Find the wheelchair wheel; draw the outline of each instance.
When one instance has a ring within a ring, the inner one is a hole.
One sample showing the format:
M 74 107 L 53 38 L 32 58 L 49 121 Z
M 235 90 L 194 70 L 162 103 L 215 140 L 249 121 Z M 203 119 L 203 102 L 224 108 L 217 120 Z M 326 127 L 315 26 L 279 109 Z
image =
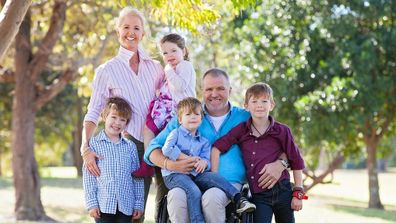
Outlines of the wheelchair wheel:
M 254 221 L 254 212 L 251 212 L 247 213 L 242 213 L 241 218 L 241 222 L 244 223 L 253 223 Z

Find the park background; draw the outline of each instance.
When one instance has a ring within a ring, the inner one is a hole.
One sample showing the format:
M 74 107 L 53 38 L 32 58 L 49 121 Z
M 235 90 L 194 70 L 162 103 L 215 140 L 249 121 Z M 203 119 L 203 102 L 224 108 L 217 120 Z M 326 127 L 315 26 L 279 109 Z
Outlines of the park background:
M 96 67 L 116 54 L 118 47 L 114 26 L 117 13 L 123 6 L 132 5 L 141 10 L 146 16 L 150 33 L 145 36 L 144 45 L 152 57 L 161 61 L 157 41 L 166 33 L 177 32 L 186 37 L 191 58 L 197 73 L 197 91 L 200 99 L 200 76 L 210 67 L 223 67 L 232 78 L 232 103 L 243 106 L 244 90 L 254 82 L 267 82 L 273 87 L 276 104 L 273 114 L 276 119 L 290 126 L 307 163 L 304 183 L 310 196 L 303 210 L 296 214 L 297 222 L 396 222 L 396 197 L 393 189 L 396 182 L 396 135 L 396 0 L 316 0 L 279 0 L 257 1 L 250 0 L 212 1 L 191 0 L 187 1 L 164 0 L 110 1 L 77 0 L 65 1 L 60 0 L 36 1 L 1 0 L 0 27 L 0 222 L 13 222 L 17 219 L 42 221 L 53 219 L 60 222 L 90 222 L 84 206 L 81 178 L 81 159 L 79 151 L 83 118 L 90 95 L 90 85 Z M 153 221 L 153 188 L 148 202 L 147 221 Z

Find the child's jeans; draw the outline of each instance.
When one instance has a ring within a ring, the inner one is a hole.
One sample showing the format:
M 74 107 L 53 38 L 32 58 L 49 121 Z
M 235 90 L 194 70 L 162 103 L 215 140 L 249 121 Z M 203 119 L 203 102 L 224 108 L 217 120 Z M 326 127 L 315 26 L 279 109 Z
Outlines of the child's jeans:
M 173 173 L 169 175 L 164 177 L 164 181 L 168 189 L 179 188 L 183 189 L 185 191 L 187 198 L 187 204 L 189 213 L 190 223 L 194 223 L 198 222 L 200 223 L 205 222 L 202 212 L 201 204 L 201 200 L 202 192 L 200 191 L 205 191 L 210 188 L 215 187 L 223 190 L 229 199 L 234 200 L 235 195 L 239 193 L 239 191 L 225 179 L 221 176 L 215 173 L 211 172 L 203 172 L 205 173 L 200 173 L 196 176 L 178 173 Z
M 280 182 L 276 183 L 273 188 L 262 192 L 253 194 L 252 197 L 252 202 L 256 205 L 256 209 L 254 215 L 254 223 L 271 223 L 273 214 L 275 215 L 275 219 L 276 223 L 295 223 L 294 215 L 294 211 L 291 207 L 292 193 L 292 188 L 289 179 L 285 179 Z
M 116 214 L 109 214 L 100 212 L 100 218 L 96 219 L 95 218 L 95 223 L 130 223 L 132 219 L 132 216 L 124 214 L 117 209 L 117 210 Z

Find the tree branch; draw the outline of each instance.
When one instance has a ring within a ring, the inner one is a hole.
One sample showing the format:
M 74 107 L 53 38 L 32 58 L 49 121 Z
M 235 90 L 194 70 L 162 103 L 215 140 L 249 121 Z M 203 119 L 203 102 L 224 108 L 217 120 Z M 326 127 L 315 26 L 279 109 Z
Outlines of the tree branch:
M 7 50 L 14 39 L 18 31 L 23 19 L 31 4 L 32 0 L 16 0 L 14 1 L 10 0 L 6 1 L 0 13 L 0 41 L 1 39 L 0 48 L 0 62 L 7 51 Z
M 52 52 L 53 48 L 60 37 L 64 26 L 66 15 L 66 2 L 57 0 L 53 7 L 53 13 L 51 17 L 50 24 L 49 28 L 38 49 L 38 50 L 33 57 L 33 59 L 30 64 L 28 68 L 32 71 L 31 74 L 31 79 L 34 83 L 40 74 L 43 70 L 45 66 L 48 61 L 49 56 Z
M 15 73 L 11 70 L 4 68 L 0 65 L 0 83 L 14 83 L 15 81 Z
M 62 91 L 69 82 L 75 79 L 78 73 L 77 71 L 78 67 L 76 62 L 71 67 L 66 69 L 59 77 L 59 78 L 54 79 L 54 81 L 43 90 L 39 92 L 38 91 L 38 96 L 35 102 L 35 108 L 37 112 L 43 105 L 44 105 L 49 101 L 55 97 L 58 93 Z
M 342 154 L 342 152 L 338 152 L 336 156 L 329 165 L 327 169 L 322 173 L 318 176 L 315 176 L 315 174 L 311 174 L 307 171 L 305 170 L 303 171 L 306 176 L 310 177 L 313 181 L 310 185 L 306 186 L 305 189 L 307 191 L 309 190 L 316 185 L 320 183 L 329 183 L 330 181 L 325 182 L 324 179 L 330 174 L 332 175 L 334 170 L 341 165 L 344 161 L 344 157 Z

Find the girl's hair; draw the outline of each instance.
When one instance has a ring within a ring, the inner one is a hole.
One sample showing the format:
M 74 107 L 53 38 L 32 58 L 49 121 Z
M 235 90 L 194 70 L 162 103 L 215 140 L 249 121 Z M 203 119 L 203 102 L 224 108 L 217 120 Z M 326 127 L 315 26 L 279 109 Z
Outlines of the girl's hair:
M 193 97 L 187 97 L 179 102 L 177 106 L 177 112 L 179 120 L 181 120 L 180 119 L 184 113 L 194 112 L 198 109 L 200 109 L 201 116 L 203 116 L 202 106 L 200 101 L 197 99 Z
M 273 93 L 272 89 L 269 85 L 265 83 L 260 82 L 258 83 L 257 83 L 248 88 L 245 95 L 245 104 L 248 104 L 249 99 L 252 97 L 258 97 L 262 95 L 266 95 L 271 100 L 269 101 L 274 102 L 273 97 Z
M 131 118 L 132 112 L 132 110 L 128 102 L 125 100 L 119 97 L 112 97 L 107 99 L 107 102 L 101 114 L 102 119 L 105 120 L 111 110 L 115 110 L 118 114 L 120 116 L 126 119 L 127 119 L 127 124 L 128 124 Z
M 166 35 L 160 40 L 160 44 L 164 44 L 166 42 L 170 42 L 176 44 L 181 50 L 185 49 L 185 53 L 184 60 L 189 60 L 188 53 L 188 49 L 186 48 L 185 39 L 181 36 L 177 34 L 173 33 L 171 34 Z
M 138 17 L 141 21 L 143 27 L 142 27 L 145 32 L 146 22 L 144 15 L 138 10 L 137 9 L 130 6 L 126 6 L 128 7 L 124 7 L 119 13 L 119 15 L 116 21 L 116 28 L 117 30 L 120 26 L 124 18 L 128 15 L 130 15 Z

